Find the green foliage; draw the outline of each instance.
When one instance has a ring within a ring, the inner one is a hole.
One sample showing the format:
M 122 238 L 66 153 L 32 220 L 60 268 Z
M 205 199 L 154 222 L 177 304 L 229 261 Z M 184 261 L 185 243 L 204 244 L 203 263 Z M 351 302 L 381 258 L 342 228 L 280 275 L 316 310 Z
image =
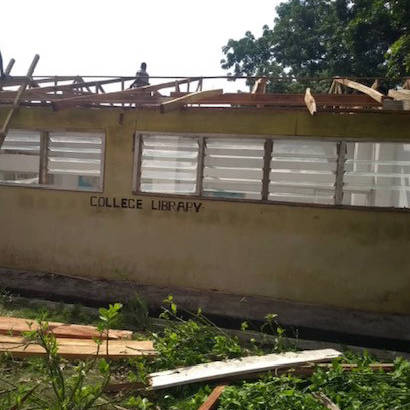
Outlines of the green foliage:
M 72 374 L 68 377 L 63 370 L 63 361 L 58 352 L 58 346 L 55 336 L 48 330 L 48 323 L 40 319 L 38 323 L 40 325 L 38 330 L 30 331 L 25 334 L 26 339 L 42 346 L 46 353 L 43 364 L 40 370 L 43 370 L 43 382 L 50 385 L 54 394 L 52 400 L 43 408 L 61 410 L 84 410 L 93 408 L 97 401 L 101 396 L 111 377 L 110 367 L 106 360 L 98 358 L 98 348 L 96 358 L 85 362 L 79 361 Z M 118 306 L 114 307 L 110 307 L 110 309 L 102 311 L 101 316 L 103 319 L 101 326 L 105 331 L 116 315 L 115 314 L 118 310 Z M 101 377 L 99 382 L 87 383 L 87 377 L 91 370 L 97 368 Z
M 228 386 L 225 390 L 220 400 L 219 409 L 241 409 L 264 410 L 268 408 L 289 410 L 308 409 L 323 409 L 323 406 L 316 401 L 313 396 L 304 392 L 306 384 L 305 380 L 290 376 L 275 377 L 270 374 L 259 381 L 251 383 L 247 382 L 243 382 L 236 386 Z
M 0 395 L 0 402 L 1 408 L 12 408 L 16 409 L 31 408 L 58 410 L 85 410 L 97 407 L 101 407 L 102 395 L 111 378 L 111 369 L 109 363 L 104 359 L 99 359 L 99 352 L 100 340 L 97 340 L 97 354 L 93 359 L 86 361 L 80 361 L 70 369 L 70 374 L 64 371 L 66 363 L 58 353 L 58 347 L 56 338 L 49 330 L 48 323 L 44 321 L 45 315 L 38 319 L 39 329 L 24 333 L 28 344 L 33 343 L 40 345 L 46 352 L 44 359 L 33 363 L 33 369 L 38 373 L 37 382 L 34 386 L 23 387 L 19 385 L 15 386 L 5 395 Z M 102 337 L 105 333 L 108 339 L 109 330 L 116 320 L 122 305 L 114 304 L 107 309 L 103 308 L 99 309 L 101 322 L 97 325 Z M 47 386 L 47 394 L 51 388 L 52 396 L 46 397 L 36 392 L 42 384 L 42 394 L 45 390 L 43 386 Z M 89 380 L 91 372 L 95 373 L 93 379 Z M 27 408 L 25 402 L 30 403 Z M 38 407 L 33 407 L 34 403 Z
M 396 359 L 394 372 L 388 373 L 373 370 L 368 366 L 373 360 L 365 354 L 360 356 L 356 355 L 350 355 L 353 359 L 348 361 L 358 364 L 357 368 L 352 371 L 344 371 L 341 364 L 345 359 L 334 360 L 330 369 L 323 369 L 318 367 L 310 379 L 303 379 L 292 376 L 276 377 L 272 375 L 268 375 L 256 382 L 243 382 L 225 389 L 220 401 L 219 409 L 266 409 L 269 402 L 269 408 L 282 409 L 323 409 L 322 405 L 312 396 L 313 392 L 322 392 L 342 409 L 350 410 L 375 409 L 405 409 L 410 407 L 410 363 L 402 359 Z
M 344 409 L 388 409 L 410 408 L 410 363 L 402 359 L 396 359 L 394 372 L 390 373 L 386 373 L 382 370 L 376 371 L 369 368 L 369 361 L 367 357 L 356 360 L 358 368 L 350 372 L 345 372 L 340 364 L 342 360 L 334 360 L 331 369 L 327 371 L 319 369 L 315 372 L 311 379 L 310 391 L 316 391 L 321 390 L 338 405 Z
M 169 296 L 164 302 L 166 306 L 164 306 L 161 316 L 168 320 L 168 325 L 164 330 L 163 335 L 153 334 L 155 347 L 159 353 L 158 359 L 154 359 L 155 366 L 159 369 L 164 369 L 196 364 L 210 361 L 228 358 L 239 357 L 245 353 L 239 344 L 237 338 L 231 337 L 216 326 L 204 316 L 200 310 L 195 315 L 187 312 L 192 318 L 188 320 L 184 320 L 177 315 L 178 309 L 173 297 Z
M 119 322 L 119 326 L 124 327 L 135 329 L 146 329 L 150 324 L 148 308 L 144 300 L 135 293 L 134 297 L 127 301 L 122 310 L 122 313 Z
M 230 39 L 222 49 L 225 57 L 221 62 L 222 68 L 233 71 L 228 75 L 243 76 L 255 76 L 264 75 L 272 77 L 280 77 L 284 80 L 271 81 L 268 85 L 269 90 L 276 92 L 288 91 L 292 92 L 301 91 L 308 86 L 318 91 L 324 91 L 329 86 L 328 82 L 315 83 L 305 79 L 302 85 L 285 79 L 289 76 L 304 77 L 360 76 L 364 77 L 383 76 L 394 78 L 410 74 L 410 54 L 409 49 L 410 21 L 408 0 L 290 0 L 282 2 L 276 9 L 277 15 L 272 29 L 264 25 L 262 36 L 257 38 L 250 32 L 246 32 L 245 36 L 238 40 Z

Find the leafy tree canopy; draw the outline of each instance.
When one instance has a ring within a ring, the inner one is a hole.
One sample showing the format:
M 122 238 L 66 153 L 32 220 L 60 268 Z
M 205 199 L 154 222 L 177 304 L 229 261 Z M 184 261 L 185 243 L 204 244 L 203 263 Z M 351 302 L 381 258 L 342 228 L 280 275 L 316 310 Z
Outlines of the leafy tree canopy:
M 262 36 L 257 38 L 250 32 L 246 32 L 245 37 L 238 40 L 230 39 L 222 49 L 225 57 L 221 62 L 222 68 L 230 70 L 229 75 L 239 76 L 243 75 L 252 76 L 265 75 L 275 77 L 321 77 L 344 76 L 367 77 L 387 77 L 394 79 L 410 74 L 410 0 L 289 0 L 282 3 L 276 8 L 277 16 L 274 20 L 273 28 L 264 25 Z M 271 91 L 297 90 L 298 84 L 276 82 L 270 85 Z

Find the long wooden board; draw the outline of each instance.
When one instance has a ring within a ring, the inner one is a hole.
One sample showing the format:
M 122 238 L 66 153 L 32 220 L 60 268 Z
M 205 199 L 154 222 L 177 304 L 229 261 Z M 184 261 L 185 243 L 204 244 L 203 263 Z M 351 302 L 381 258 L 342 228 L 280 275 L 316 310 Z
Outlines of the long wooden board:
M 165 388 L 204 381 L 227 378 L 231 376 L 261 372 L 294 365 L 300 365 L 305 363 L 329 361 L 340 356 L 341 353 L 332 349 L 321 349 L 323 350 L 304 351 L 296 353 L 291 352 L 280 354 L 273 354 L 262 356 L 253 356 L 229 360 L 219 361 L 154 373 L 149 374 L 150 385 L 153 390 Z
M 218 401 L 224 390 L 226 386 L 227 385 L 219 385 L 214 388 L 214 389 L 203 404 L 200 406 L 198 410 L 211 410 L 215 409 Z
M 169 101 L 165 102 L 160 105 L 160 109 L 161 113 L 170 112 L 168 111 L 174 110 L 181 107 L 186 104 L 199 103 L 205 98 L 209 97 L 211 98 L 223 94 L 223 89 L 216 89 L 214 90 L 199 91 L 193 93 L 187 94 L 181 97 L 178 97 Z
M 99 348 L 95 340 L 83 339 L 57 338 L 58 352 L 62 357 L 69 359 L 84 359 L 98 355 L 102 357 L 107 357 L 111 359 L 118 359 L 139 356 L 156 355 L 152 341 L 116 340 L 112 340 L 108 341 L 108 356 L 106 348 L 106 341 L 103 341 Z M 0 335 L 0 352 L 6 352 L 10 353 L 15 357 L 21 357 L 44 356 L 46 353 L 43 347 L 37 344 L 32 343 L 21 337 Z
M 99 333 L 96 327 L 87 325 L 67 324 L 56 322 L 48 322 L 49 329 L 56 337 L 63 338 L 69 338 L 92 339 L 99 336 Z M 11 317 L 0 316 L 0 335 L 20 336 L 24 332 L 38 329 L 39 327 L 38 323 L 34 320 Z M 126 330 L 116 330 L 114 329 L 109 331 L 109 339 L 131 339 L 132 335 L 132 331 Z

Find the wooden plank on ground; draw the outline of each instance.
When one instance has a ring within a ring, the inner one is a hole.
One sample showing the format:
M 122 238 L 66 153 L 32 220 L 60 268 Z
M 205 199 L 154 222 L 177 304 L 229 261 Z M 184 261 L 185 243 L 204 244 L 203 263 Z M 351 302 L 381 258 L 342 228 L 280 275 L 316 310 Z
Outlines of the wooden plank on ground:
M 337 79 L 333 80 L 343 85 L 362 92 L 363 93 L 368 95 L 375 100 L 381 104 L 386 97 L 386 96 L 378 91 L 362 84 L 348 79 L 342 79 L 337 78 Z
M 67 324 L 56 322 L 48 322 L 49 330 L 51 332 L 57 337 L 62 338 L 71 338 L 92 339 L 100 335 L 96 327 L 87 325 Z M 0 334 L 19 336 L 24 332 L 39 329 L 39 324 L 34 320 L 11 317 L 0 316 Z M 132 331 L 126 330 L 119 330 L 113 329 L 109 331 L 109 339 L 132 339 Z
M 275 369 L 275 375 L 279 376 L 284 375 L 291 375 L 301 377 L 311 377 L 318 368 L 326 371 L 330 369 L 332 365 L 331 363 L 318 363 L 314 364 L 308 364 L 300 366 L 299 365 L 292 367 L 286 367 Z M 107 391 L 118 392 L 118 391 L 142 388 L 145 386 L 141 384 L 133 382 L 125 382 L 121 383 L 114 383 L 107 386 Z M 264 376 L 269 370 L 268 371 L 244 374 L 237 375 L 224 378 L 224 381 L 229 382 L 234 382 L 242 380 L 257 380 Z M 369 365 L 369 369 L 373 371 L 393 372 L 396 366 L 392 363 L 373 363 Z M 339 364 L 344 372 L 349 372 L 359 368 L 357 364 Z
M 226 386 L 227 385 L 219 385 L 214 388 L 214 389 L 203 404 L 200 406 L 198 410 L 211 410 L 215 409 L 218 401 Z
M 328 409 L 333 410 L 340 410 L 339 406 L 338 406 L 329 398 L 323 393 L 321 392 L 313 392 L 312 395 L 314 397 L 322 404 Z
M 103 341 L 99 348 L 95 340 L 83 339 L 57 338 L 58 352 L 62 357 L 69 359 L 84 359 L 98 355 L 102 357 L 107 357 L 111 359 L 118 359 L 139 356 L 147 356 L 156 355 L 152 341 L 118 340 L 112 340 L 108 341 L 108 356 L 107 353 L 107 342 Z M 15 357 L 45 356 L 46 352 L 42 346 L 28 341 L 22 337 L 0 335 L 0 352 L 7 352 L 11 354 Z
M 324 349 L 319 350 L 296 352 L 291 352 L 280 354 L 273 354 L 262 356 L 253 356 L 236 359 L 212 362 L 189 367 L 179 368 L 171 370 L 149 374 L 150 385 L 153 390 L 211 380 L 224 379 L 233 376 L 267 371 L 283 367 L 289 367 L 295 365 L 301 365 L 307 363 L 329 361 L 341 355 L 341 353 L 332 349 Z
M 161 113 L 169 112 L 169 111 L 177 109 L 181 107 L 186 104 L 198 103 L 205 98 L 210 97 L 214 97 L 223 94 L 223 89 L 214 89 L 216 90 L 197 91 L 199 92 L 190 93 L 163 103 L 160 105 L 160 109 Z

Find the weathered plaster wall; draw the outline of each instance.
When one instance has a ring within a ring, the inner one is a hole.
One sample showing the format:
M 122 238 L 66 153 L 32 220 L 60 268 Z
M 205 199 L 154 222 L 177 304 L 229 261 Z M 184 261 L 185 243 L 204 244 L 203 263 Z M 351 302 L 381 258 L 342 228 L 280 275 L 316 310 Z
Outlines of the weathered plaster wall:
M 380 138 L 410 142 L 410 117 L 406 115 L 371 114 L 353 115 L 320 114 L 312 118 L 303 112 L 239 111 L 193 111 L 162 114 L 152 111 L 126 112 L 120 126 L 118 111 L 72 110 L 54 113 L 47 109 L 22 109 L 14 121 L 13 128 L 64 129 L 77 130 L 104 129 L 106 133 L 105 179 L 104 192 L 96 194 L 36 188 L 0 186 L 0 266 L 81 276 L 135 280 L 142 283 L 166 286 L 224 290 L 242 295 L 257 295 L 289 300 L 371 311 L 410 314 L 410 212 L 377 211 L 198 200 L 202 204 L 199 212 L 175 212 L 152 210 L 151 201 L 159 198 L 132 195 L 133 131 L 138 130 L 266 135 L 298 135 L 330 138 L 345 137 L 376 140 Z M 90 207 L 90 196 L 143 199 L 142 209 Z

